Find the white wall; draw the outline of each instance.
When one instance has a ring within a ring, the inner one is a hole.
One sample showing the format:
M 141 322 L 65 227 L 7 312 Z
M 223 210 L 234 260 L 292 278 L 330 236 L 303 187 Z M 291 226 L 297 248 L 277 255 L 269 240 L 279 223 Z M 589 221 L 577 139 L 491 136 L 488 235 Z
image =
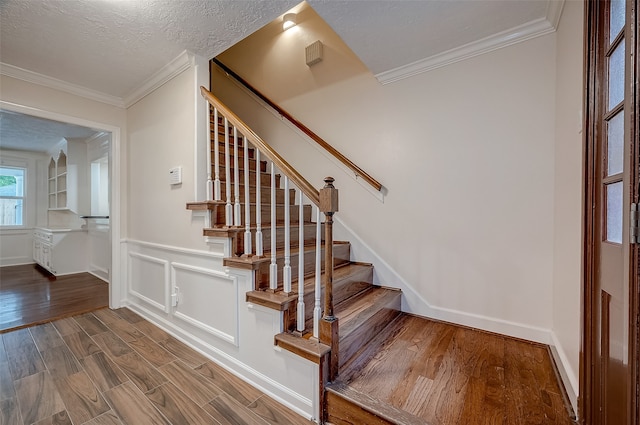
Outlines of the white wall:
M 576 409 L 577 400 L 580 350 L 580 314 L 582 278 L 581 274 L 582 230 L 583 173 L 582 96 L 584 84 L 582 71 L 583 65 L 583 2 L 571 0 L 565 3 L 557 34 L 556 66 L 556 102 L 554 208 L 553 308 L 553 323 L 554 345 L 563 361 L 567 375 L 567 379 L 571 384 L 567 389 Z
M 41 208 L 47 204 L 47 188 L 46 184 L 48 156 L 40 153 L 9 150 L 0 150 L 0 165 L 17 166 L 25 167 L 27 171 L 26 179 L 25 220 L 21 228 L 7 229 L 0 229 L 0 266 L 16 265 L 33 263 L 33 228 L 46 219 L 46 208 Z
M 293 32 L 284 32 L 267 27 L 224 53 L 220 59 L 383 183 L 386 193 L 383 204 L 300 139 L 283 139 L 283 132 L 274 127 L 215 74 L 213 90 L 315 184 L 320 187 L 324 176 L 332 173 L 341 192 L 339 218 L 411 286 L 414 293 L 406 293 L 405 306 L 422 299 L 411 308 L 416 312 L 526 338 L 547 341 L 552 324 L 553 266 L 555 99 L 555 35 L 547 35 L 382 87 L 336 35 L 332 35 L 315 14 L 307 14 Z M 325 60 L 309 69 L 304 63 L 304 47 L 318 38 L 324 43 Z M 381 283 L 395 287 L 396 280 Z
M 292 354 L 274 349 L 273 336 L 281 331 L 281 312 L 248 305 L 244 297 L 252 285 L 250 273 L 233 274 L 222 265 L 224 253 L 231 250 L 227 239 L 205 241 L 201 230 L 208 224 L 204 216 L 187 210 L 186 203 L 205 198 L 197 198 L 196 175 L 207 175 L 199 164 L 206 163 L 206 143 L 196 156 L 198 132 L 205 124 L 197 119 L 200 112 L 205 119 L 206 105 L 196 87 L 207 84 L 205 71 L 203 82 L 200 66 L 209 67 L 207 61 L 190 67 L 130 107 L 127 112 L 128 136 L 128 220 L 127 239 L 123 241 L 122 264 L 123 279 L 126 283 L 124 302 L 130 307 L 230 370 L 307 417 L 315 416 L 318 367 L 310 362 Z M 169 185 L 169 168 L 182 166 L 182 185 Z M 176 294 L 176 303 L 172 302 L 172 294 Z
M 186 203 L 194 201 L 194 156 L 195 137 L 194 116 L 194 72 L 188 69 L 128 109 L 128 143 L 127 156 L 129 165 L 128 194 L 128 226 L 127 233 L 129 239 L 185 247 L 208 249 L 202 236 L 203 221 L 199 220 L 192 223 L 192 213 L 186 209 Z M 169 184 L 169 169 L 176 166 L 183 166 L 183 184 L 173 186 Z

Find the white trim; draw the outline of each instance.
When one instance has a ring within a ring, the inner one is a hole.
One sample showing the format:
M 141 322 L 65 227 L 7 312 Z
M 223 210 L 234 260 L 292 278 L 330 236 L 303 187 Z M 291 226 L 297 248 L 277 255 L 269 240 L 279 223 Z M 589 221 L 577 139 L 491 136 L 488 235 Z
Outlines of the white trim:
M 546 14 L 546 18 L 554 28 L 557 29 L 560 21 L 561 16 L 565 2 L 565 0 L 549 0 L 547 4 Z
M 132 275 L 132 268 L 133 266 L 132 261 L 128 261 L 128 293 L 153 306 L 168 313 L 170 312 L 170 302 L 168 301 L 170 285 L 169 268 L 169 261 L 159 258 L 135 252 L 128 252 L 129 258 L 136 258 L 140 260 L 162 265 L 164 270 L 164 289 L 163 293 L 165 301 L 164 305 L 163 305 L 157 301 L 153 300 L 133 289 L 132 284 L 133 280 Z
M 114 96 L 81 86 L 28 70 L 4 63 L 0 62 L 0 74 L 21 80 L 61 91 L 103 103 L 112 105 L 117 107 L 124 108 L 125 104 L 124 100 L 120 97 Z
M 13 266 L 21 265 L 36 264 L 30 256 L 16 256 L 12 257 L 3 257 L 0 261 L 0 267 Z
M 221 331 L 220 330 L 195 319 L 191 317 L 180 312 L 175 312 L 173 316 L 211 335 L 220 339 L 237 347 L 238 345 L 238 340 L 237 336 L 231 335 Z
M 176 286 L 182 286 L 176 284 L 176 270 L 184 270 L 205 275 L 221 278 L 229 280 L 233 287 L 235 298 L 233 301 L 234 309 L 233 319 L 235 331 L 234 334 L 229 334 L 200 321 L 179 311 L 174 311 L 174 316 L 212 335 L 239 348 L 239 314 L 237 306 L 239 302 L 238 289 L 238 278 L 219 271 L 177 262 L 171 262 L 171 284 L 169 297 L 175 290 Z
M 276 391 L 280 392 L 298 401 L 303 405 L 311 407 L 313 406 L 312 400 L 300 394 L 293 391 L 285 386 L 247 365 L 239 361 L 232 356 L 201 339 L 186 332 L 164 318 L 141 306 L 134 304 L 128 304 L 127 307 L 170 334 L 196 351 L 215 362 L 229 372 L 263 392 L 307 419 L 311 419 L 307 412 L 301 410 L 278 395 Z M 237 369 L 230 367 L 230 365 L 236 367 Z
M 564 0 L 558 1 L 551 0 L 547 6 L 547 17 L 537 19 L 521 25 L 447 51 L 374 75 L 381 84 L 388 84 L 464 60 L 505 47 L 551 33 L 556 30 L 564 2 Z
M 4 226 L 0 228 L 0 235 L 12 235 L 10 236 L 19 235 L 31 235 L 33 231 L 34 228 L 29 226 L 30 227 L 20 226 L 16 226 L 8 227 Z
M 101 280 L 108 284 L 110 283 L 108 279 L 107 281 L 104 277 L 97 274 L 90 270 L 90 271 L 86 272 Z M 106 274 L 108 275 L 108 271 Z
M 123 98 L 111 95 L 35 72 L 4 63 L 0 62 L 0 74 L 54 89 L 121 108 L 128 108 L 190 67 L 196 65 L 195 55 L 185 50 L 175 58 L 155 73 L 137 88 L 133 90 Z
M 92 263 L 90 263 L 89 266 L 90 271 L 89 272 L 89 273 L 96 275 L 92 272 L 95 271 L 101 272 L 108 275 L 108 270 L 96 265 Z M 100 276 L 95 275 L 98 277 Z M 100 279 L 104 280 L 103 278 Z
M 201 250 L 183 248 L 150 242 L 146 242 L 138 240 L 127 239 L 123 239 L 120 243 L 125 243 L 150 248 L 174 252 L 190 255 L 194 255 L 213 258 L 222 259 L 226 257 L 223 253 L 219 253 Z M 228 238 L 215 238 L 223 241 Z
M 551 338 L 549 342 L 553 356 L 568 397 L 575 413 L 577 416 L 578 410 L 579 380 L 562 346 L 555 333 L 551 330 L 550 334 Z
M 174 59 L 155 73 L 136 89 L 129 93 L 124 99 L 124 106 L 128 108 L 136 103 L 146 96 L 154 91 L 187 69 L 195 65 L 195 55 L 185 50 Z
M 124 293 L 122 286 L 124 282 L 121 267 L 121 245 L 115 242 L 120 240 L 121 230 L 120 208 L 121 200 L 121 159 L 120 155 L 121 141 L 121 128 L 116 126 L 67 115 L 55 112 L 8 102 L 0 100 L 0 108 L 29 115 L 102 130 L 111 133 L 110 180 L 111 193 L 110 202 L 110 220 L 111 232 L 110 236 L 111 254 L 111 265 L 112 275 L 109 287 L 109 304 L 111 308 L 119 308 L 122 304 Z
M 210 83 L 209 61 L 205 58 L 200 56 L 194 55 L 194 109 L 195 113 L 194 122 L 195 128 L 194 165 L 194 187 L 195 191 L 194 195 L 196 200 L 205 200 L 212 199 L 210 194 L 207 194 L 208 186 L 208 182 L 207 155 L 210 155 L 208 141 L 207 133 L 210 129 L 209 116 L 209 104 L 201 95 L 200 90 L 200 86 L 209 87 Z
M 381 257 L 372 249 L 351 229 L 338 217 L 334 217 L 335 224 L 334 229 L 335 233 L 334 238 L 339 239 L 350 240 L 352 257 L 357 257 L 359 261 L 369 262 L 374 265 L 374 285 L 389 286 L 388 282 L 394 282 L 394 286 L 402 290 L 402 311 L 434 319 L 471 327 L 544 344 L 548 344 L 551 339 L 550 330 L 543 328 L 513 321 L 451 309 L 435 306 L 426 300 L 398 273 Z

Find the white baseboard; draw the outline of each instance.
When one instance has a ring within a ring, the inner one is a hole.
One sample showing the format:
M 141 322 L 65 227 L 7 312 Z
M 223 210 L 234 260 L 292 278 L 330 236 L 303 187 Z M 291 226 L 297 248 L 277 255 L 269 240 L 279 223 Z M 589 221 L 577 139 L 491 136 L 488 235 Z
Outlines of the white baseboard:
M 374 251 L 338 217 L 336 217 L 334 229 L 335 233 L 334 238 L 350 240 L 352 254 L 358 261 L 369 262 L 374 265 L 374 285 L 391 286 L 401 289 L 403 293 L 402 304 L 402 311 L 430 318 L 484 330 L 523 339 L 546 344 L 550 342 L 550 330 L 521 323 L 509 321 L 493 317 L 456 310 L 432 305 L 384 260 Z
M 574 412 L 577 416 L 578 410 L 579 378 L 572 366 L 559 340 L 553 331 L 550 332 L 551 338 L 549 343 L 552 354 L 568 397 Z
M 5 257 L 1 259 L 0 260 L 0 267 L 11 266 L 24 265 L 31 264 L 35 264 L 33 258 L 20 256 L 21 257 Z

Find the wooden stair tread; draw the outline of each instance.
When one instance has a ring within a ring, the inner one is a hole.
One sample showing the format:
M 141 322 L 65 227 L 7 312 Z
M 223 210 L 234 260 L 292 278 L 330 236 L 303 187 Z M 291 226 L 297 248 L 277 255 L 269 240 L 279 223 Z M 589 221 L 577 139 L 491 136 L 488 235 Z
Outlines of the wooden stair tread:
M 271 260 L 271 252 L 265 249 L 265 255 L 261 257 L 255 256 L 226 257 L 223 261 L 225 266 L 236 267 L 246 269 L 251 269 L 251 265 L 259 265 L 265 263 L 269 263 Z M 304 245 L 304 251 L 306 257 L 307 252 L 315 252 L 315 244 L 313 245 Z M 293 257 L 299 253 L 299 247 L 295 246 L 290 248 L 290 256 Z M 280 249 L 276 250 L 276 258 L 280 259 L 284 258 L 284 249 Z M 334 249 L 335 250 L 336 245 L 348 245 L 351 243 L 347 241 L 333 241 Z M 324 248 L 324 241 L 322 244 L 322 248 Z M 267 251 L 270 255 L 266 255 Z M 297 278 L 297 276 L 293 276 L 291 277 Z
M 237 230 L 242 231 L 246 230 L 245 224 L 241 226 L 224 228 L 213 227 L 209 228 L 204 228 L 204 231 L 212 231 L 223 230 L 227 229 L 231 231 Z M 272 227 L 269 223 L 261 226 L 262 233 L 266 233 L 266 231 L 270 231 Z M 310 221 L 303 222 L 303 226 L 307 227 L 308 226 L 312 226 L 315 230 L 316 226 L 316 222 Z M 278 223 L 274 227 L 279 230 L 285 228 L 284 224 Z M 253 231 L 257 230 L 257 226 L 253 223 L 249 226 L 249 230 Z M 298 223 L 292 223 L 290 226 L 291 228 L 298 227 Z
M 393 339 L 395 335 L 403 330 L 402 321 L 407 313 L 399 312 L 392 320 L 391 319 L 381 331 L 377 333 L 374 337 L 352 354 L 351 358 L 342 364 L 339 371 L 340 379 L 344 382 L 349 383 L 353 378 L 358 376 L 362 370 L 383 348 L 386 342 Z
M 326 387 L 329 415 L 328 421 L 336 420 L 337 423 L 354 423 L 410 425 L 430 425 L 425 420 L 377 399 L 371 397 L 341 382 L 337 382 Z M 348 420 L 350 422 L 337 422 L 339 420 L 344 421 Z
M 275 335 L 274 340 L 275 345 L 297 354 L 306 359 L 319 364 L 323 356 L 330 352 L 331 348 L 328 346 L 310 338 L 306 337 L 300 337 L 286 332 Z
M 401 296 L 401 291 L 396 289 L 385 288 L 378 286 L 373 286 L 370 290 L 361 292 L 357 295 L 342 302 L 334 307 L 336 316 L 339 320 L 340 335 L 341 339 L 362 324 L 365 323 L 382 308 L 386 306 L 397 298 Z
M 186 204 L 186 210 L 212 210 L 221 205 L 225 205 L 227 203 L 223 201 L 208 200 L 210 201 L 202 201 L 190 202 Z
M 339 369 L 350 363 L 356 363 L 362 353 L 363 359 L 366 354 L 362 349 L 377 337 L 380 333 L 384 333 L 388 325 L 393 322 L 400 313 L 401 307 L 401 291 L 377 286 L 372 287 L 341 303 L 336 305 L 334 309 L 335 314 L 339 321 Z
M 208 201 L 202 201 L 190 202 L 185 205 L 188 210 L 213 210 L 217 207 L 222 206 L 226 206 L 226 200 L 210 200 Z M 249 202 L 252 212 L 255 212 L 255 206 L 258 205 L 254 202 Z M 270 204 L 263 202 L 261 205 L 263 209 L 269 208 Z M 277 208 L 284 208 L 284 204 L 277 203 L 275 204 Z M 271 227 L 268 223 L 262 226 L 263 229 Z M 306 209 L 310 208 L 310 205 L 304 203 L 303 207 Z M 316 224 L 312 221 L 304 221 L 305 224 Z M 240 203 L 241 206 L 246 205 L 243 198 Z M 234 226 L 236 227 L 244 229 L 245 227 L 244 223 L 240 226 Z M 295 207 L 299 205 L 291 203 L 289 207 Z M 255 229 L 256 227 L 254 222 L 251 228 Z M 278 227 L 283 227 L 283 224 L 279 224 Z M 235 206 L 235 201 L 230 204 Z M 298 218 L 292 216 L 291 219 Z M 295 224 L 291 222 L 291 227 Z M 296 221 L 295 225 L 298 225 Z
M 245 226 L 232 227 L 228 227 L 212 227 L 203 229 L 203 236 L 222 237 L 231 237 L 239 233 L 243 233 L 247 230 Z M 272 226 L 269 224 L 261 225 L 261 229 L 264 234 L 271 231 Z M 303 222 L 303 226 L 306 227 L 312 226 L 314 230 L 317 224 L 314 222 Z M 275 227 L 278 231 L 284 229 L 284 224 L 277 222 Z M 254 232 L 258 229 L 255 223 L 250 225 L 249 231 Z M 312 242 L 315 245 L 315 239 L 310 242 L 305 240 L 305 246 L 310 246 Z M 290 228 L 299 227 L 298 223 L 291 223 Z M 265 247 L 265 252 L 271 252 L 266 248 L 270 247 Z M 297 239 L 291 242 L 298 242 Z
M 259 291 L 254 290 L 246 293 L 246 302 L 253 303 L 280 311 L 286 310 L 292 302 L 297 302 L 298 295 L 294 292 L 287 294 L 281 291 L 272 292 L 271 290 Z
M 253 302 L 276 310 L 283 311 L 287 309 L 292 302 L 296 304 L 298 299 L 297 284 L 294 292 L 288 294 L 283 292 L 281 289 L 275 292 L 269 290 L 259 291 L 253 291 L 247 292 L 246 296 L 247 302 Z M 363 270 L 369 270 L 373 268 L 372 264 L 356 263 L 348 263 L 334 268 L 333 283 L 335 288 L 339 287 L 343 280 L 348 280 L 350 276 L 359 274 Z M 304 287 L 304 291 L 305 295 L 314 293 L 315 289 L 315 274 L 305 278 Z M 312 312 L 313 306 L 307 306 L 307 308 Z M 324 275 L 324 271 L 321 273 Z

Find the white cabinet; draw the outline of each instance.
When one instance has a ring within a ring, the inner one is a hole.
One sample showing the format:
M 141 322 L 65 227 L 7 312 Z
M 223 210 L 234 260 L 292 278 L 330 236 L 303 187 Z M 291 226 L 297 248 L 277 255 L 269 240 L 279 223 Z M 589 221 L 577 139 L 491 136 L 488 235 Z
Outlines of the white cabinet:
M 55 275 L 60 275 L 83 272 L 87 270 L 88 266 L 87 261 L 87 232 L 83 230 L 57 229 L 36 228 L 34 231 L 33 248 L 33 255 L 35 262 Z
M 48 189 L 49 209 L 67 209 L 67 159 L 66 154 L 61 150 L 57 158 L 51 158 L 48 167 Z
M 80 215 L 84 215 L 90 213 L 90 192 L 86 142 L 75 140 L 65 140 L 60 144 L 56 146 L 57 151 L 50 159 L 48 167 L 48 210 L 69 210 Z

